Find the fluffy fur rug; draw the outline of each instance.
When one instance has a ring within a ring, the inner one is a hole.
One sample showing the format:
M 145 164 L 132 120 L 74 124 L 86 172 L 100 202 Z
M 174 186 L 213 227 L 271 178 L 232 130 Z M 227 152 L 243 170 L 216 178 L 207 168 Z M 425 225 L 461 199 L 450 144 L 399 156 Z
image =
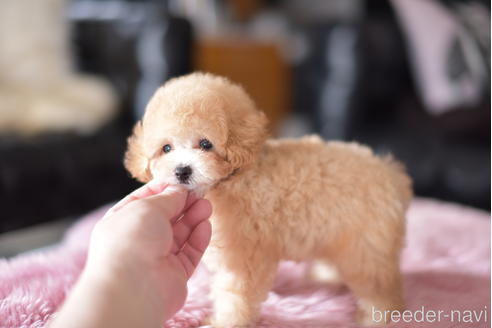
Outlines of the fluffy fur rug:
M 416 199 L 409 210 L 407 246 L 403 254 L 402 265 L 407 306 L 413 315 L 411 322 L 400 322 L 393 327 L 490 327 L 490 213 L 451 204 L 422 199 Z M 105 207 L 88 215 L 77 223 L 67 234 L 65 239 L 60 245 L 50 249 L 21 255 L 9 260 L 0 260 L 0 327 L 42 327 L 64 299 L 84 265 L 89 234 L 93 225 L 104 212 Z M 354 300 L 347 290 L 313 283 L 304 278 L 309 264 L 286 262 L 281 265 L 274 289 L 270 293 L 268 299 L 263 305 L 259 327 L 345 327 L 357 327 L 353 322 Z M 166 327 L 198 327 L 211 310 L 211 304 L 207 297 L 209 289 L 209 276 L 205 268 L 200 268 L 189 283 L 190 293 L 185 307 L 171 320 L 166 323 Z M 439 323 L 436 316 L 432 319 L 432 311 L 442 311 Z M 427 316 L 427 321 L 434 323 L 422 323 L 421 313 Z

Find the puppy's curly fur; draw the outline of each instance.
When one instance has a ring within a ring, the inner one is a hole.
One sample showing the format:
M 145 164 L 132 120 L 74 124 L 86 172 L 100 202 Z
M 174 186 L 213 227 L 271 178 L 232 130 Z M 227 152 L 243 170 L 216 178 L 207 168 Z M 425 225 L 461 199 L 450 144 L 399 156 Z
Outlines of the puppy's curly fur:
M 158 90 L 150 102 L 142 121 L 137 124 L 129 142 L 125 165 L 134 177 L 144 182 L 154 179 L 173 184 L 180 183 L 205 195 L 213 204 L 212 226 L 213 231 L 212 241 L 205 258 L 208 265 L 216 271 L 213 293 L 215 304 L 213 323 L 215 327 L 245 327 L 254 325 L 261 303 L 265 299 L 273 281 L 279 260 L 316 260 L 324 266 L 333 268 L 358 299 L 358 321 L 370 325 L 372 308 L 379 310 L 399 310 L 403 306 L 399 267 L 399 258 L 405 231 L 405 213 L 412 195 L 411 181 L 400 165 L 389 157 L 376 157 L 369 148 L 355 143 L 325 142 L 315 135 L 299 139 L 267 140 L 267 119 L 241 87 L 223 78 L 207 74 L 195 73 L 171 80 Z M 192 174 L 184 180 L 176 174 L 176 168 L 187 166 Z M 213 145 L 210 149 L 199 148 L 205 138 Z

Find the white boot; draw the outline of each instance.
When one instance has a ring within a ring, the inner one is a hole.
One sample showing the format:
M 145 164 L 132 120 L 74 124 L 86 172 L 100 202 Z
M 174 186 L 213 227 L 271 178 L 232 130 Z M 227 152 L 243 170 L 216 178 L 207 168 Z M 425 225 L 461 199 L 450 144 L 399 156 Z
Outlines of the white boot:
M 114 116 L 116 108 L 116 98 L 112 87 L 106 82 L 98 78 L 75 73 L 72 66 L 69 36 L 69 27 L 64 16 L 65 0 L 0 0 L 0 132 L 10 132 L 28 135 L 51 131 L 75 131 L 81 133 L 92 133 Z

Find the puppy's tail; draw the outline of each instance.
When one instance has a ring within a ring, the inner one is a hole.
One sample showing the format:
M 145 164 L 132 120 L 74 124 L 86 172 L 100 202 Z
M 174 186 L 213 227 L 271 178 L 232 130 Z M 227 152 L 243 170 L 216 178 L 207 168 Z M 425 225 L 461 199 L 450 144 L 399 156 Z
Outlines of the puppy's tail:
M 398 195 L 403 206 L 405 211 L 407 210 L 410 203 L 413 197 L 413 184 L 412 180 L 408 174 L 406 168 L 404 164 L 394 159 L 393 155 L 387 155 L 382 158 L 384 163 L 389 167 L 396 189 Z

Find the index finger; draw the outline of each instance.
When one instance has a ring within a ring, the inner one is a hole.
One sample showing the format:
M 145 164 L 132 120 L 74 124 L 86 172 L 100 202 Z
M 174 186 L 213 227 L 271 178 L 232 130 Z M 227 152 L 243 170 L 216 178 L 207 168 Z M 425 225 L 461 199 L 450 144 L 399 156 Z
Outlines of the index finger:
M 152 181 L 148 183 L 135 190 L 126 196 L 107 211 L 106 215 L 112 214 L 112 213 L 116 212 L 129 203 L 133 201 L 151 196 L 158 194 L 164 190 L 168 185 L 163 183 L 156 183 Z

